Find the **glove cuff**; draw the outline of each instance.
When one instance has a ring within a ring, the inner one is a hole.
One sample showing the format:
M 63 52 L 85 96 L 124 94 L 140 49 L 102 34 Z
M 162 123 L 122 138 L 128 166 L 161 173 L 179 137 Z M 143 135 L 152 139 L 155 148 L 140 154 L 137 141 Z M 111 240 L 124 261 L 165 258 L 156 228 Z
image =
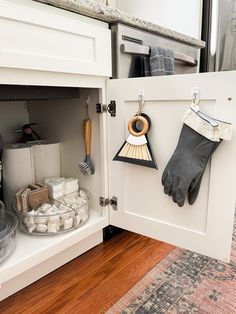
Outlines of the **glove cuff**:
M 186 111 L 186 112 L 182 120 L 184 124 L 185 124 L 206 138 L 210 140 L 215 142 L 219 142 L 221 140 L 231 140 L 232 136 L 232 124 L 215 119 L 211 118 L 211 119 L 216 121 L 218 125 L 217 126 L 213 126 L 206 120 L 205 120 L 201 117 L 195 111 L 190 108 Z

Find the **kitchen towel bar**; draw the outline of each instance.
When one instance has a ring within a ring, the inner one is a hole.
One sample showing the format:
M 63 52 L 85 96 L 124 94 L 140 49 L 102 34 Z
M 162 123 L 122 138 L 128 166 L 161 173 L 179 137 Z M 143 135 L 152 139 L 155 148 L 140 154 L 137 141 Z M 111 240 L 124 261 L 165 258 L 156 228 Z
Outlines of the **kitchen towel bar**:
M 121 52 L 128 54 L 142 55 L 144 56 L 149 54 L 150 47 L 142 45 L 130 43 L 124 43 L 126 44 L 121 44 L 120 49 L 121 47 Z M 197 66 L 198 62 L 199 61 L 195 58 L 186 54 L 181 53 L 176 51 L 173 51 L 175 60 L 183 62 L 191 66 Z

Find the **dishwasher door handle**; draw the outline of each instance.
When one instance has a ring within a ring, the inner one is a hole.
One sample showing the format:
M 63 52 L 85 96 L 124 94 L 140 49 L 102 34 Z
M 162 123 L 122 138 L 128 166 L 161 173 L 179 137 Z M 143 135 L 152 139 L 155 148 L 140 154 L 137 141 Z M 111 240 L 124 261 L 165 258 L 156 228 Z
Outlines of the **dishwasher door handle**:
M 144 56 L 149 54 L 150 47 L 136 44 L 132 44 L 126 43 L 120 45 L 121 52 L 128 54 L 142 55 Z M 177 51 L 173 51 L 174 57 L 175 60 L 180 61 L 194 67 L 198 65 L 198 60 L 195 58 L 186 54 Z

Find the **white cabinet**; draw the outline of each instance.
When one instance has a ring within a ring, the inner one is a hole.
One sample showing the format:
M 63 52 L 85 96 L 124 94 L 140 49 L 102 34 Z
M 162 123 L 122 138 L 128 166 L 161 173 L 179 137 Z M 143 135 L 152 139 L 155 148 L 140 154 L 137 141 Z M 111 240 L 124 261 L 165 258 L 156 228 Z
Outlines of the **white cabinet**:
M 226 261 L 230 259 L 230 251 L 235 202 L 235 191 L 236 169 L 235 165 L 236 145 L 235 133 L 236 123 L 236 108 L 233 103 L 236 96 L 234 85 L 236 72 L 220 72 L 222 73 L 192 74 L 164 77 L 112 80 L 107 80 L 107 90 L 99 79 L 95 82 L 86 81 L 87 88 L 80 88 L 80 99 L 28 101 L 30 119 L 37 120 L 42 127 L 41 133 L 62 138 L 62 176 L 78 176 L 80 183 L 92 193 L 91 214 L 90 220 L 82 227 L 65 235 L 53 237 L 34 237 L 19 234 L 17 248 L 7 262 L 0 266 L 0 298 L 4 298 L 43 276 L 89 249 L 102 241 L 102 228 L 110 224 L 174 244 L 187 249 Z M 234 137 L 230 142 L 223 142 L 215 153 L 204 174 L 200 191 L 196 203 L 190 207 L 187 203 L 181 209 L 167 196 L 163 192 L 161 181 L 162 172 L 176 145 L 182 124 L 181 119 L 191 100 L 192 87 L 200 87 L 201 97 L 201 109 L 210 114 L 233 123 Z M 112 160 L 127 136 L 127 121 L 136 113 L 138 93 L 144 89 L 145 101 L 144 110 L 152 119 L 152 127 L 150 131 L 150 141 L 160 169 L 156 170 Z M 92 157 L 95 164 L 96 172 L 93 176 L 83 177 L 78 170 L 78 163 L 84 158 L 81 126 L 84 115 L 84 104 L 87 94 L 91 97 L 92 105 L 90 114 L 94 128 L 93 137 Z M 96 102 L 105 103 L 106 94 L 108 103 L 112 100 L 116 101 L 116 116 L 112 118 L 107 111 L 102 114 L 96 113 Z M 118 197 L 117 211 L 111 206 L 100 207 L 99 196 L 106 198 Z M 55 77 L 55 82 L 61 81 L 64 76 L 64 86 L 74 86 L 74 77 L 58 73 Z M 32 85 L 31 71 L 24 71 L 23 76 L 24 81 Z M 40 85 L 42 81 L 41 75 L 34 72 L 33 81 L 35 85 Z M 12 84 L 21 85 L 20 76 L 12 75 L 10 80 Z M 44 74 L 43 81 L 49 86 L 52 77 Z M 10 104 L 5 104 L 2 109 L 9 110 Z M 77 76 L 79 88 L 81 77 Z M 5 82 L 0 74 L 0 82 Z
M 41 4 L 36 3 L 32 4 L 32 1 L 22 1 L 0 0 L 0 36 L 1 40 L 0 49 L 0 66 L 5 67 L 57 72 L 86 74 L 88 75 L 107 76 L 111 76 L 111 53 L 110 32 L 106 24 L 101 22 L 101 26 L 94 25 L 82 20 L 78 19 L 76 14 L 66 13 L 62 10 L 50 7 L 48 8 Z
M 235 164 L 236 146 L 236 108 L 234 104 L 236 99 L 235 84 L 236 72 L 193 74 L 163 77 L 111 80 L 106 77 L 110 75 L 110 51 L 100 65 L 100 59 L 95 58 L 95 62 L 88 62 L 86 67 L 82 57 L 73 52 L 73 47 L 84 48 L 75 44 L 83 40 L 88 43 L 86 35 L 97 37 L 98 31 L 93 33 L 94 26 L 74 30 L 73 19 L 70 30 L 65 28 L 60 40 L 60 30 L 51 27 L 34 26 L 41 35 L 45 31 L 45 38 L 49 45 L 47 49 L 35 42 L 32 30 L 32 21 L 26 21 L 29 16 L 26 10 L 36 10 L 34 6 L 25 8 L 18 17 L 10 18 L 12 5 L 19 5 L 19 1 L 5 1 L 1 0 L 0 23 L 7 23 L 15 32 L 16 44 L 10 35 L 10 31 L 1 27 L 0 46 L 0 84 L 73 87 L 80 88 L 80 98 L 70 99 L 28 101 L 26 107 L 29 121 L 38 120 L 42 136 L 62 138 L 62 176 L 78 176 L 80 183 L 92 193 L 91 214 L 88 223 L 74 231 L 57 237 L 32 237 L 28 235 L 19 234 L 16 252 L 0 267 L 0 300 L 19 290 L 84 252 L 102 241 L 102 228 L 111 224 L 223 260 L 229 260 L 233 221 L 234 217 L 236 170 Z M 182 124 L 181 119 L 191 102 L 193 86 L 200 88 L 201 107 L 202 111 L 233 123 L 234 136 L 230 142 L 223 142 L 214 155 L 205 172 L 200 191 L 196 203 L 190 207 L 187 203 L 180 209 L 163 192 L 161 177 L 164 167 L 174 151 Z M 127 164 L 112 160 L 114 156 L 127 137 L 127 121 L 136 113 L 139 90 L 144 90 L 145 105 L 143 110 L 151 117 L 150 141 L 159 166 L 158 170 Z M 84 177 L 79 173 L 78 164 L 84 157 L 81 127 L 82 121 L 85 116 L 85 100 L 87 96 L 91 97 L 90 115 L 93 123 L 93 138 L 92 155 L 96 170 L 95 175 Z M 107 111 L 101 114 L 96 112 L 96 103 L 109 104 L 113 99 L 116 103 L 116 116 L 112 118 Z M 104 207 L 99 204 L 99 196 L 111 199 L 114 195 L 118 200 L 117 211 L 109 205 Z M 24 37 L 25 47 L 17 37 L 21 33 L 23 37 L 27 32 L 31 33 L 31 46 Z M 101 28 L 102 43 L 107 40 L 109 30 Z M 0 122 L 1 110 L 6 111 L 11 109 L 10 103 L 0 104 Z M 70 48 L 61 52 L 64 38 Z M 70 32 L 80 32 L 77 40 Z M 45 23 L 55 23 L 45 16 Z M 100 49 L 100 40 L 96 39 L 97 43 L 96 47 Z M 54 34 L 57 39 L 54 43 Z
M 236 174 L 235 158 L 236 154 L 236 141 L 235 137 L 236 125 L 236 108 L 234 104 L 236 97 L 234 85 L 236 72 L 226 72 L 222 73 L 212 73 L 136 79 L 110 80 L 107 85 L 108 101 L 114 99 L 117 103 L 117 114 L 115 118 L 108 116 L 108 131 L 111 136 L 109 140 L 109 190 L 110 196 L 115 195 L 118 199 L 118 210 L 111 210 L 110 218 L 111 224 L 161 240 L 184 248 L 226 261 L 229 260 L 231 248 L 232 228 L 234 213 L 236 194 L 235 186 Z M 199 195 L 196 202 L 190 207 L 187 203 L 187 199 L 184 207 L 180 208 L 169 197 L 164 194 L 161 179 L 162 173 L 176 146 L 182 125 L 182 117 L 191 103 L 192 91 L 193 87 L 199 87 L 201 100 L 200 105 L 201 110 L 222 120 L 232 122 L 234 127 L 234 138 L 230 142 L 224 141 L 215 153 L 204 174 Z M 112 160 L 119 148 L 128 136 L 127 124 L 129 119 L 136 113 L 138 94 L 143 89 L 145 99 L 144 112 L 148 114 L 152 122 L 150 133 L 150 139 L 159 167 L 158 171 L 130 164 L 126 164 Z

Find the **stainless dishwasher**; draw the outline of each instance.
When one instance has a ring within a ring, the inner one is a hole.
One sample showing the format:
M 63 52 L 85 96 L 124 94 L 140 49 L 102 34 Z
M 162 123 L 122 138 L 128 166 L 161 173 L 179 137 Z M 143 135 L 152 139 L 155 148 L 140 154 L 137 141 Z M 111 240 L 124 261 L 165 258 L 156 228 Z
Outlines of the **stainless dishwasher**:
M 198 50 L 199 48 L 179 42 L 175 40 L 167 38 L 151 33 L 118 23 L 111 26 L 112 38 L 112 78 L 120 78 L 139 77 L 143 76 L 143 57 L 149 55 L 149 47 L 162 47 L 172 49 L 174 53 L 175 65 L 175 74 L 193 73 L 198 71 Z

